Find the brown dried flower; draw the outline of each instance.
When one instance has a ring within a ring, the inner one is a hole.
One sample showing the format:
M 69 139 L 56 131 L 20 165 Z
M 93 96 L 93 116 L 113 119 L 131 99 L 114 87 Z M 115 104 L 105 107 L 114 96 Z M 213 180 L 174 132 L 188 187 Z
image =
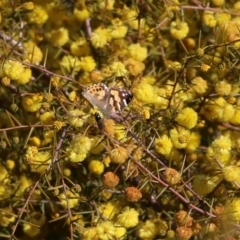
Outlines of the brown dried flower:
M 189 214 L 188 212 L 181 210 L 175 214 L 175 219 L 178 226 L 192 226 L 193 220 L 193 219 Z
M 170 185 L 174 185 L 178 183 L 179 183 L 179 182 L 181 179 L 181 174 L 179 172 L 172 168 L 166 168 L 166 169 L 163 174 L 163 176 L 166 182 L 170 184 Z
M 136 202 L 143 197 L 142 196 L 142 195 L 140 191 L 135 187 L 127 187 L 125 190 L 125 195 L 128 201 L 132 202 Z
M 117 175 L 115 173 L 111 172 L 106 172 L 103 176 L 102 181 L 104 186 L 108 188 L 112 188 L 118 185 L 119 181 L 119 179 Z
M 190 239 L 193 234 L 192 230 L 190 229 L 192 228 L 182 226 L 180 228 L 179 226 L 176 230 L 176 238 L 179 240 L 186 240 Z

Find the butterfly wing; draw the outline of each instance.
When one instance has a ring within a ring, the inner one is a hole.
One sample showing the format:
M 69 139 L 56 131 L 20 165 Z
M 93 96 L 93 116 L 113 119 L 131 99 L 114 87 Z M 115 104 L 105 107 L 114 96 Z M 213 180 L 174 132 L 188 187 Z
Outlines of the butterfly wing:
M 117 112 L 121 112 L 123 108 L 127 106 L 129 104 L 133 97 L 132 93 L 129 90 L 125 89 L 117 89 L 111 88 L 113 89 L 110 89 L 109 105 L 112 106 L 113 111 Z
M 109 118 L 117 115 L 121 112 L 124 107 L 126 107 L 133 97 L 132 93 L 129 90 L 125 89 L 121 89 L 113 87 L 114 88 L 108 88 L 105 84 L 101 83 L 100 84 L 96 84 L 90 87 L 85 89 L 82 94 L 93 106 L 97 106 L 99 110 L 103 113 L 105 117 Z
M 108 107 L 107 99 L 108 99 L 107 95 L 109 90 L 107 86 L 105 84 L 99 83 L 101 84 L 96 84 L 92 86 L 85 89 L 82 93 L 83 96 L 90 102 L 92 106 L 96 106 L 106 117 L 110 117 L 110 113 L 107 113 L 111 111 Z

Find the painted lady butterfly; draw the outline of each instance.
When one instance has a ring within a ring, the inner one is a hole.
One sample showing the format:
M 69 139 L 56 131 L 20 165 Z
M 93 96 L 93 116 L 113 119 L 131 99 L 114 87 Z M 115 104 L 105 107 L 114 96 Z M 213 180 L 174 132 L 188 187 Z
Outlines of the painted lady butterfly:
M 108 88 L 105 84 L 101 83 L 97 84 L 95 84 L 85 89 L 82 93 L 82 94 L 93 106 L 97 106 L 98 108 L 103 114 L 106 118 L 114 118 L 114 119 L 120 116 L 119 114 L 123 108 L 127 106 L 132 99 L 133 97 L 132 93 L 129 90 L 125 89 L 121 89 L 116 87 L 112 87 Z

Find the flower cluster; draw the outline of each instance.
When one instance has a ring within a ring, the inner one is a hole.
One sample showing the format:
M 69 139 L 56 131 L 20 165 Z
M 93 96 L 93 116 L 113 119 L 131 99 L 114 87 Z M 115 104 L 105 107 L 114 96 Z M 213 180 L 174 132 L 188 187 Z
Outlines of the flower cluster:
M 157 1 L 88 1 L 84 0 L 72 1 L 13 1 L 1 0 L 0 5 L 1 37 L 0 131 L 1 135 L 0 168 L 0 226 L 3 232 L 14 238 L 32 238 L 41 239 L 50 237 L 49 223 L 66 238 L 77 237 L 84 240 L 117 239 L 198 239 L 239 238 L 238 224 L 240 219 L 239 199 L 236 193 L 240 185 L 240 166 L 239 162 L 240 144 L 239 52 L 240 40 L 240 1 L 210 0 L 206 6 L 200 1 L 196 4 L 190 1 L 171 0 L 162 4 Z M 85 94 L 86 87 L 102 83 L 109 88 L 96 87 Z M 133 93 L 126 96 L 126 90 Z

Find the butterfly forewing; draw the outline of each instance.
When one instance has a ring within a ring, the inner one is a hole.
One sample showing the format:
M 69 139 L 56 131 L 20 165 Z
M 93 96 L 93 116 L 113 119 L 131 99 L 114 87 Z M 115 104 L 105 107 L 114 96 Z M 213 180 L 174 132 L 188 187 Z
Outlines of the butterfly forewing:
M 118 90 L 114 89 L 110 89 L 110 92 L 109 105 L 111 105 L 116 112 L 119 111 L 121 111 L 123 108 L 127 106 L 132 99 L 132 94 L 129 90 L 121 89 Z
M 105 107 L 106 105 L 107 97 L 106 92 L 108 92 L 108 88 L 106 85 L 102 84 L 96 84 L 92 86 L 85 89 L 82 94 L 91 104 L 91 105 L 96 106 L 102 111 L 107 107 Z

